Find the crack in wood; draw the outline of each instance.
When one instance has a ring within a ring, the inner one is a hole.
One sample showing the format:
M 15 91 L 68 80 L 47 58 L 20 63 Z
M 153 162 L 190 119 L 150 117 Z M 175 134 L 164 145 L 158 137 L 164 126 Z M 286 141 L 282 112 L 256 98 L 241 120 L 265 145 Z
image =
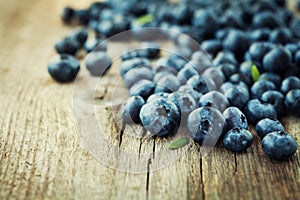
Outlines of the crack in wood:
M 156 142 L 156 138 L 154 138 L 153 143 L 153 153 L 152 151 L 153 155 L 153 159 L 155 159 L 155 150 Z
M 126 124 L 124 123 L 123 122 L 122 127 L 120 130 L 119 135 L 119 149 L 121 147 L 122 141 L 123 136 L 125 128 L 126 128 Z
M 237 173 L 237 169 L 238 165 L 237 162 L 237 158 L 236 153 L 234 153 L 235 167 L 233 175 L 234 177 Z
M 151 158 L 151 156 L 148 160 L 147 166 L 147 170 L 146 183 L 146 199 L 148 200 L 149 198 L 149 186 L 150 172 Z
M 200 180 L 202 188 L 201 187 L 202 193 L 202 200 L 205 200 L 205 187 L 203 179 L 204 179 L 203 176 L 203 160 L 200 154 Z

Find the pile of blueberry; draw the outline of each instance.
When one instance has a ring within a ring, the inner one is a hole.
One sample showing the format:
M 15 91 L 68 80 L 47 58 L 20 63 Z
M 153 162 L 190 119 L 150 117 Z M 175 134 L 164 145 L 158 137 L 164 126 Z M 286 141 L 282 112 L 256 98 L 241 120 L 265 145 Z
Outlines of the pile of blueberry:
M 126 30 L 138 28 L 156 27 L 175 30 L 181 33 L 175 34 L 169 33 L 168 37 L 175 41 L 178 47 L 177 54 L 171 54 L 166 57 L 160 57 L 160 46 L 154 42 L 143 43 L 141 49 L 122 54 L 120 73 L 126 86 L 129 90 L 130 98 L 123 104 L 121 115 L 124 122 L 141 124 L 154 136 L 165 136 L 176 134 L 180 127 L 186 127 L 191 137 L 196 143 L 203 144 L 207 141 L 221 138 L 225 148 L 235 152 L 242 152 L 251 146 L 254 137 L 248 130 L 248 122 L 256 127 L 257 135 L 262 138 L 262 149 L 268 156 L 280 160 L 289 158 L 297 151 L 297 144 L 295 139 L 286 132 L 279 120 L 286 115 L 290 114 L 300 117 L 300 19 L 295 16 L 293 12 L 287 9 L 285 0 L 208 1 L 204 0 L 182 0 L 176 3 L 171 3 L 165 0 L 140 1 L 136 0 L 113 0 L 102 2 L 95 2 L 88 9 L 76 10 L 67 6 L 62 13 L 62 20 L 67 24 L 79 24 L 94 31 L 96 36 L 91 45 L 88 45 L 86 30 L 81 30 L 57 43 L 56 48 L 61 58 L 49 64 L 49 71 L 53 78 L 61 82 L 73 80 L 79 69 L 78 61 L 73 57 L 80 48 L 85 48 L 88 52 L 94 47 L 99 48 L 98 53 L 92 53 L 87 60 L 87 66 L 93 76 L 101 75 L 111 66 L 111 61 L 105 53 L 106 47 L 95 47 L 106 38 Z M 187 39 L 186 34 L 202 45 L 195 46 Z M 208 57 L 212 60 L 212 64 L 208 61 Z M 221 137 L 216 130 L 220 130 Z M 204 53 L 201 48 L 205 50 L 208 54 Z

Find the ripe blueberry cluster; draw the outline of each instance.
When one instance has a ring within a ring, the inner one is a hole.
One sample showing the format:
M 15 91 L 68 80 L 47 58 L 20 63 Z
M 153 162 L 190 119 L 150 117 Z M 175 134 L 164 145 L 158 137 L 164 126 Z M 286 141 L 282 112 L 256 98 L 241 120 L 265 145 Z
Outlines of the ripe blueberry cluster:
M 171 54 L 166 57 L 160 57 L 160 46 L 154 42 L 145 42 L 140 49 L 131 51 L 122 55 L 122 62 L 120 72 L 126 86 L 129 90 L 130 98 L 123 104 L 121 115 L 124 123 L 140 123 L 153 135 L 164 136 L 175 134 L 180 126 L 185 126 L 196 143 L 203 144 L 206 140 L 219 138 L 219 130 L 225 148 L 235 152 L 245 151 L 252 144 L 253 136 L 248 130 L 248 122 L 255 126 L 257 133 L 262 139 L 262 149 L 269 156 L 276 159 L 286 159 L 292 156 L 297 150 L 297 144 L 294 138 L 285 132 L 284 128 L 278 120 L 289 113 L 300 117 L 300 18 L 296 17 L 293 12 L 287 9 L 285 0 L 208 1 L 202 0 L 182 0 L 176 3 L 171 3 L 166 0 L 151 0 L 146 1 L 130 0 L 112 0 L 92 3 L 89 8 L 76 10 L 70 7 L 65 8 L 61 16 L 64 23 L 82 25 L 94 31 L 96 36 L 95 40 L 87 41 L 87 32 L 83 30 L 75 33 L 56 44 L 56 51 L 63 55 L 61 59 L 49 65 L 49 71 L 53 78 L 59 81 L 72 81 L 80 68 L 73 67 L 78 65 L 70 55 L 74 55 L 83 46 L 89 53 L 96 45 L 100 52 L 93 52 L 87 59 L 87 67 L 92 75 L 98 76 L 104 74 L 110 66 L 111 60 L 101 51 L 106 50 L 106 45 L 98 47 L 99 41 L 123 31 L 131 29 L 138 34 L 140 29 L 135 28 L 154 27 L 176 30 L 178 34 L 172 32 L 164 33 L 178 45 L 178 55 Z M 187 39 L 186 34 L 202 45 L 195 45 Z M 200 46 L 206 51 L 208 55 L 201 50 Z

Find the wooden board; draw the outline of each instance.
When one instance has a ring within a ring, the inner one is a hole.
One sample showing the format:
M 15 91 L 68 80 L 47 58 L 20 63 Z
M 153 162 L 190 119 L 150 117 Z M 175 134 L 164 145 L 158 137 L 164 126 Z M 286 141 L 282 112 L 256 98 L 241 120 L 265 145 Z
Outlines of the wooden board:
M 116 170 L 108 167 L 95 159 L 88 151 L 81 147 L 73 112 L 72 103 L 74 85 L 72 83 L 62 85 L 55 82 L 49 77 L 47 70 L 47 64 L 54 54 L 53 44 L 63 36 L 71 32 L 71 28 L 62 25 L 58 17 L 64 5 L 68 4 L 79 8 L 88 6 L 91 1 L 46 0 L 0 1 L 0 77 L 0 199 L 297 199 L 300 195 L 300 154 L 298 150 L 295 156 L 288 161 L 280 162 L 268 158 L 262 151 L 259 138 L 255 135 L 254 143 L 247 153 L 235 154 L 227 151 L 219 145 L 207 156 L 200 158 L 198 147 L 194 145 L 185 153 L 162 169 L 152 171 L 153 163 L 158 162 L 160 158 L 159 152 L 167 141 L 158 139 L 137 139 L 130 136 L 130 128 L 126 129 L 121 136 L 118 127 L 111 126 L 112 116 L 109 110 L 98 112 L 100 121 L 109 131 L 112 143 L 119 145 L 121 149 L 130 151 L 138 155 L 142 153 L 150 153 L 149 162 L 144 163 L 146 171 L 141 173 L 132 173 Z M 300 120 L 292 117 L 283 120 L 287 131 L 293 135 L 300 145 Z M 108 86 L 118 75 L 118 71 L 115 67 L 105 79 Z M 87 76 L 86 70 L 82 69 L 79 76 Z M 98 95 L 102 96 L 100 87 Z M 104 95 L 102 102 L 106 100 Z M 108 91 L 113 88 L 107 87 Z

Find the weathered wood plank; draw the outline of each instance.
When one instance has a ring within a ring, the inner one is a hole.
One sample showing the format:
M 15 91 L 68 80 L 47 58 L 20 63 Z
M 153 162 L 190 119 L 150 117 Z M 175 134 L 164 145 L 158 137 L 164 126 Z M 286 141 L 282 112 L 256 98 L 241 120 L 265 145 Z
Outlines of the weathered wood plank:
M 133 173 L 121 171 L 110 168 L 98 161 L 86 150 L 80 146 L 80 139 L 76 133 L 77 129 L 72 108 L 73 84 L 58 85 L 50 78 L 46 70 L 47 61 L 54 55 L 53 45 L 61 36 L 70 32 L 71 28 L 63 26 L 60 22 L 58 16 L 65 4 L 73 5 L 79 8 L 89 5 L 91 1 L 38 1 L 30 0 L 22 1 L 12 0 L 0 2 L 1 11 L 0 16 L 0 71 L 1 75 L 0 84 L 0 199 L 267 199 L 296 199 L 300 194 L 300 151 L 290 160 L 285 162 L 280 162 L 269 159 L 262 151 L 259 139 L 255 137 L 254 145 L 249 149 L 248 153 L 234 154 L 227 151 L 220 144 L 208 155 L 200 159 L 198 146 L 192 145 L 186 153 L 178 152 L 181 156 L 161 169 L 153 171 L 156 167 L 155 163 L 166 162 L 161 157 L 170 140 L 165 139 L 141 139 L 133 134 L 138 128 L 141 133 L 141 128 L 127 126 L 120 138 L 120 127 L 114 124 L 111 110 L 100 106 L 110 102 L 109 94 L 114 90 L 115 81 L 118 76 L 118 67 L 113 68 L 101 81 L 96 95 L 100 96 L 106 90 L 102 99 L 96 101 L 96 111 L 99 123 L 105 127 L 111 143 L 120 147 L 122 151 L 129 152 L 136 155 L 137 161 L 141 155 L 146 154 L 149 161 L 140 165 L 147 169 L 140 173 Z M 287 129 L 296 139 L 299 145 L 300 120 L 295 118 L 285 118 L 283 121 Z M 88 72 L 83 67 L 79 76 L 83 77 L 88 76 Z M 125 167 L 131 169 L 136 160 L 130 160 Z M 109 50 L 113 52 L 116 47 L 112 46 Z M 119 158 L 123 162 L 125 158 Z

